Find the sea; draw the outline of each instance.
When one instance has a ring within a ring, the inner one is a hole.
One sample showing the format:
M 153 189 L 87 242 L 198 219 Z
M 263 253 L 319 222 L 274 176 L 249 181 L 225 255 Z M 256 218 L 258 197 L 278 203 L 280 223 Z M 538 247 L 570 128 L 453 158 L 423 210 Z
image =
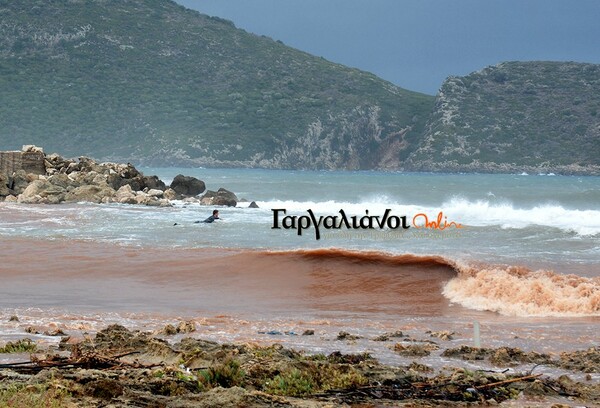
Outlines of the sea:
M 446 174 L 364 171 L 293 171 L 250 169 L 142 168 L 144 175 L 157 175 L 168 185 L 178 173 L 203 179 L 209 191 L 225 188 L 239 197 L 238 207 L 211 207 L 180 199 L 171 207 L 84 203 L 53 205 L 0 204 L 0 342 L 27 336 L 41 342 L 54 343 L 61 339 L 51 335 L 58 330 L 75 338 L 89 335 L 115 322 L 137 330 L 158 331 L 167 324 L 190 320 L 198 327 L 192 336 L 223 342 L 278 343 L 311 353 L 368 352 L 387 364 L 406 365 L 408 360 L 393 351 L 393 342 L 373 341 L 378 335 L 400 331 L 415 341 L 437 341 L 443 349 L 462 345 L 505 346 L 556 354 L 600 345 L 600 177 L 564 176 L 549 174 Z M 421 359 L 423 363 L 439 367 L 450 363 L 439 351 Z M 222 218 L 212 223 L 201 223 L 215 208 Z M 342 331 L 358 337 L 350 342 L 338 336 Z M 452 335 L 439 340 L 439 331 Z M 168 337 L 173 342 L 184 334 Z

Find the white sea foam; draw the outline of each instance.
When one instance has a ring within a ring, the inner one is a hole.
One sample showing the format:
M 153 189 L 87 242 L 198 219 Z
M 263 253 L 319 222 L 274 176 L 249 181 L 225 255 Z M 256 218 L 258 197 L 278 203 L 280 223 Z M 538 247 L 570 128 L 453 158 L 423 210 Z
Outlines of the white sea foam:
M 533 271 L 518 267 L 486 266 L 472 266 L 456 264 L 455 267 L 459 274 L 445 285 L 442 293 L 452 301 L 470 309 L 494 311 L 504 315 L 517 316 L 552 316 L 557 317 L 600 316 L 600 278 L 588 278 L 572 275 L 564 275 L 542 270 Z
M 447 218 L 448 222 L 453 221 L 464 225 L 481 227 L 488 226 L 498 226 L 502 228 L 509 228 L 520 229 L 532 226 L 552 227 L 582 235 L 591 235 L 600 234 L 600 210 L 587 210 L 569 209 L 557 204 L 542 204 L 527 208 L 519 208 L 509 202 L 493 203 L 487 200 L 480 200 L 474 201 L 461 198 L 454 198 L 437 207 L 415 204 L 399 204 L 384 196 L 360 202 L 340 202 L 331 200 L 319 202 L 315 201 L 282 201 L 278 200 L 257 202 L 261 208 L 276 209 L 286 209 L 290 215 L 305 213 L 309 208 L 317 215 L 336 215 L 341 208 L 349 215 L 365 215 L 367 209 L 370 215 L 382 215 L 387 208 L 391 209 L 393 215 L 405 215 L 411 219 L 415 214 L 426 213 L 433 220 L 441 210 Z

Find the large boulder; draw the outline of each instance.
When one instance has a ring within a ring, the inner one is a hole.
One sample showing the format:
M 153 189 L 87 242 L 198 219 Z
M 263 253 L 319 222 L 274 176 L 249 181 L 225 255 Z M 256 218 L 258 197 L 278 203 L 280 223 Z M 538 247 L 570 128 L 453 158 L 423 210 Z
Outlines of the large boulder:
M 83 170 L 78 172 L 74 172 L 69 175 L 69 179 L 70 178 L 81 185 L 98 185 L 103 187 L 108 186 L 107 181 L 107 176 L 94 170 L 88 172 Z
M 174 189 L 169 188 L 164 191 L 163 197 L 168 200 L 174 200 L 179 199 L 182 197 L 176 193 Z
M 234 193 L 223 188 L 221 188 L 216 192 L 208 190 L 201 199 L 201 204 L 208 205 L 214 205 L 234 207 L 237 205 L 238 199 Z
M 104 198 L 109 198 L 115 195 L 115 190 L 108 186 L 87 185 L 83 185 L 72 190 L 65 195 L 65 201 L 72 202 L 86 202 L 101 203 Z
M 143 190 L 145 187 L 144 177 L 138 176 L 131 178 L 126 178 L 118 174 L 112 174 L 108 175 L 107 180 L 108 185 L 110 185 L 113 189 L 117 190 L 126 185 L 130 186 L 132 190 L 137 191 Z
M 170 186 L 176 193 L 185 196 L 196 196 L 201 193 L 205 191 L 206 187 L 203 181 L 191 176 L 185 176 L 180 174 L 175 177 Z
M 154 197 L 160 198 L 163 197 L 164 193 L 165 192 L 159 189 L 149 189 L 147 192 L 148 195 Z
M 156 197 L 143 192 L 138 192 L 135 197 L 136 203 L 141 205 L 154 206 L 161 206 L 161 201 L 163 200 L 160 200 Z
M 67 190 L 75 188 L 80 186 L 81 184 L 72 179 L 64 173 L 60 173 L 49 176 L 47 180 L 52 184 L 63 188 Z
M 165 191 L 167 187 L 166 187 L 165 183 L 161 180 L 155 175 L 153 176 L 145 176 L 141 179 L 143 179 L 144 188 L 148 188 L 150 190 L 158 190 Z
M 13 174 L 12 179 L 9 183 L 9 187 L 13 190 L 15 195 L 21 194 L 27 187 L 29 183 L 37 179 L 38 175 L 28 174 L 23 170 L 18 170 Z
M 65 189 L 61 187 L 54 185 L 47 180 L 40 179 L 31 182 L 23 192 L 18 197 L 18 202 L 23 203 L 58 203 L 65 200 Z
M 114 200 L 119 203 L 124 204 L 137 204 L 136 195 L 131 186 L 127 184 L 119 188 L 114 196 Z

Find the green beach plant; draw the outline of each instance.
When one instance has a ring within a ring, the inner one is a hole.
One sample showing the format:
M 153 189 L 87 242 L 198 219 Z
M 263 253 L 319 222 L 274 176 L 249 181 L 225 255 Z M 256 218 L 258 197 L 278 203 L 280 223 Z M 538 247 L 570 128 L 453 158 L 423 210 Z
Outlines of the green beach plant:
M 18 340 L 14 342 L 8 342 L 3 346 L 0 347 L 0 353 L 19 353 L 34 352 L 37 347 L 35 343 L 30 339 L 29 338 Z

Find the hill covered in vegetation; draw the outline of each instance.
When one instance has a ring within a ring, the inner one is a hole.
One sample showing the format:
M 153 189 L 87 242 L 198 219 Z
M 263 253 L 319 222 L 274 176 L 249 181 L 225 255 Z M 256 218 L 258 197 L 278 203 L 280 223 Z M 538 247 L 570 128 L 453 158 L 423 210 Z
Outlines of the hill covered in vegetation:
M 140 165 L 170 165 L 312 169 L 369 169 L 500 172 L 533 171 L 600 174 L 600 65 L 562 62 L 507 62 L 461 77 L 448 77 L 435 97 L 402 89 L 367 72 L 349 68 L 297 50 L 269 38 L 237 29 L 231 22 L 189 10 L 170 0 L 47 0 L 0 1 L 0 150 L 20 149 L 24 144 L 35 144 L 67 156 L 90 156 L 100 160 L 127 161 Z
M 433 97 L 402 89 L 371 74 L 339 65 L 288 47 L 280 42 L 237 29 L 231 22 L 186 9 L 169 0 L 46 0 L 16 1 L 0 0 L 0 144 L 3 149 L 20 149 L 22 144 L 36 144 L 61 154 L 133 162 L 141 164 L 224 166 L 256 166 L 270 168 L 350 169 L 396 168 L 415 148 L 433 104 Z
M 490 172 L 539 171 L 569 173 L 591 173 L 600 174 L 600 65 L 568 62 L 505 62 L 462 77 L 450 77 L 443 84 L 437 96 L 434 110 L 427 124 L 420 147 L 411 156 L 405 165 L 411 169 L 441 171 L 479 171 Z

